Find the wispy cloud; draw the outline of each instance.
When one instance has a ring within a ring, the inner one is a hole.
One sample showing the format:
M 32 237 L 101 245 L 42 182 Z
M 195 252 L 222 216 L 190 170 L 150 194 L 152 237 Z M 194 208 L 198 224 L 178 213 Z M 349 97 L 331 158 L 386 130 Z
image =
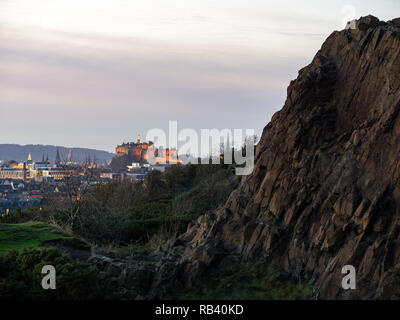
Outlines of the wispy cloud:
M 300 6 L 298 1 L 246 1 L 242 0 L 220 1 L 170 0 L 167 5 L 164 0 L 135 1 L 75 0 L 18 0 L 8 1 L 0 0 L 0 111 L 14 116 L 0 118 L 0 142 L 79 145 L 110 150 L 118 143 L 131 139 L 153 127 L 166 127 L 170 119 L 177 119 L 182 127 L 204 128 L 209 127 L 255 128 L 259 134 L 272 115 L 283 105 L 289 81 L 296 77 L 298 69 L 309 63 L 327 35 L 341 24 L 340 7 L 343 1 L 330 2 L 326 10 L 316 0 Z M 365 2 L 355 1 L 361 13 Z

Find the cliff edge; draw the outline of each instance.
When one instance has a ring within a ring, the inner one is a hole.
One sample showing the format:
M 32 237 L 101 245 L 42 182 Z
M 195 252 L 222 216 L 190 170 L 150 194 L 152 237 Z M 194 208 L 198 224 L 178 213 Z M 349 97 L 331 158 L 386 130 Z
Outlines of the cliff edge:
M 252 174 L 246 177 L 232 194 L 223 209 L 200 217 L 184 234 L 171 244 L 171 249 L 179 258 L 179 271 L 188 286 L 194 277 L 203 272 L 211 265 L 217 265 L 231 253 L 241 253 L 244 261 L 278 260 L 282 268 L 294 275 L 301 276 L 313 285 L 316 296 L 326 299 L 395 299 L 400 295 L 400 183 L 400 18 L 384 23 L 371 15 L 357 20 L 355 29 L 349 29 L 331 34 L 310 64 L 299 72 L 298 78 L 290 83 L 284 108 L 273 116 L 272 120 L 265 128 L 257 148 L 255 168 Z M 353 265 L 357 272 L 357 290 L 344 291 L 341 286 L 342 277 L 341 270 L 344 265 Z

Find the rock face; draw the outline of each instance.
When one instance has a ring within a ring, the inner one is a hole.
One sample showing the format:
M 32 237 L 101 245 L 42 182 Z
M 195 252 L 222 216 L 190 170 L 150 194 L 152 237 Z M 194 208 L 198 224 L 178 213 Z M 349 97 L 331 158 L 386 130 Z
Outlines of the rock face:
M 197 277 L 212 267 L 220 267 L 245 261 L 261 262 L 278 261 L 284 270 L 296 277 L 301 277 L 313 285 L 316 297 L 327 299 L 398 299 L 400 295 L 400 40 L 400 18 L 384 23 L 371 15 L 356 21 L 356 28 L 333 33 L 326 41 L 309 66 L 300 71 L 297 79 L 289 85 L 285 105 L 265 128 L 257 148 L 255 168 L 252 174 L 244 178 L 239 186 L 230 196 L 225 206 L 216 212 L 203 215 L 188 228 L 187 232 L 163 247 L 150 258 L 138 257 L 128 263 L 96 258 L 90 260 L 106 274 L 113 276 L 125 286 L 127 299 L 151 299 L 167 297 L 184 287 L 190 287 Z M 356 290 L 344 291 L 341 285 L 343 276 L 340 271 L 348 264 L 356 268 Z
M 147 255 L 136 254 L 126 259 L 121 260 L 93 253 L 87 262 L 97 267 L 102 277 L 108 277 L 121 287 L 121 295 L 124 299 L 137 300 L 141 300 L 145 298 L 151 288 L 157 264 L 159 261 L 159 257 L 152 255 L 145 256 Z
M 232 194 L 223 209 L 200 217 L 169 249 L 178 259 L 175 270 L 189 286 L 194 277 L 210 266 L 224 263 L 229 253 L 240 253 L 249 261 L 277 259 L 285 270 L 296 276 L 300 275 L 312 283 L 317 296 L 326 299 L 374 298 L 393 299 L 400 295 L 400 65 L 400 35 L 399 18 L 386 23 L 370 16 L 357 20 L 357 29 L 334 32 L 326 41 L 309 66 L 300 71 L 297 79 L 289 85 L 285 105 L 265 128 L 257 148 L 255 169 L 251 175 L 246 177 Z M 341 270 L 344 265 L 353 265 L 357 272 L 357 290 L 344 291 L 341 286 L 342 277 Z

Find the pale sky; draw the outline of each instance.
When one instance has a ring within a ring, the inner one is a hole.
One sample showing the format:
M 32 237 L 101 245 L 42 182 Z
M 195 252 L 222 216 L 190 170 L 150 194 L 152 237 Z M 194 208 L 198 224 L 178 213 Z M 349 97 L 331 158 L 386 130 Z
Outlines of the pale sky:
M 319 1 L 211 0 L 0 0 L 0 143 L 37 144 L 51 144 L 72 147 L 87 147 L 113 151 L 117 144 L 134 140 L 154 128 L 168 128 L 168 120 L 177 120 L 180 128 L 254 129 L 259 134 L 275 112 L 284 105 L 288 83 L 296 77 L 299 69 L 309 64 L 327 36 L 335 30 L 343 29 L 346 18 L 354 13 L 356 17 L 372 14 L 385 21 L 400 16 L 400 0 Z

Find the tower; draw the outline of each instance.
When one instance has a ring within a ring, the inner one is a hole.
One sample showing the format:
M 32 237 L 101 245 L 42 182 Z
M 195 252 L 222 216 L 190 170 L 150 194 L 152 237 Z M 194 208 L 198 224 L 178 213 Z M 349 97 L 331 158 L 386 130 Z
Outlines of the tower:
M 223 153 L 224 164 L 232 164 L 233 162 L 233 146 L 231 146 L 230 139 L 230 132 L 227 136 L 226 145 L 223 151 L 224 155 Z
M 56 165 L 60 165 L 61 163 L 61 159 L 58 147 L 57 149 L 56 155 L 56 159 L 55 161 Z
M 27 180 L 27 167 L 25 161 L 23 164 L 23 182 L 26 182 Z

